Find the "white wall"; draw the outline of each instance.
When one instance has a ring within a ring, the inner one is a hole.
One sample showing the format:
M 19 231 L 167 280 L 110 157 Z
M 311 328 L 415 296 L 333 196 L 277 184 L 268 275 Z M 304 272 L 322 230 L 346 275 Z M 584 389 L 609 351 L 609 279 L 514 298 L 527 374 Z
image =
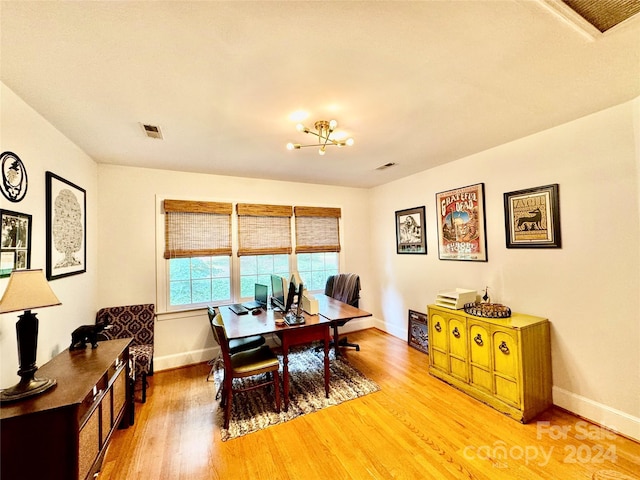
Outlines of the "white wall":
M 342 254 L 344 270 L 360 273 L 363 287 L 361 307 L 366 309 L 372 299 L 369 246 L 369 190 L 314 185 L 147 169 L 102 165 L 99 168 L 99 184 L 101 193 L 99 201 L 100 220 L 99 231 L 99 307 L 137 303 L 155 303 L 162 309 L 162 302 L 156 302 L 156 267 L 163 268 L 163 244 L 156 246 L 156 233 L 162 238 L 163 222 L 157 197 L 194 199 L 215 201 L 340 207 L 342 211 Z M 205 311 L 180 314 L 159 315 L 156 327 L 155 352 L 154 364 L 157 370 L 212 359 L 213 340 Z M 351 322 L 350 328 L 364 328 L 372 325 L 372 319 Z
M 4 85 L 0 82 L 0 151 L 13 151 L 24 163 L 28 177 L 28 186 L 26 195 L 20 202 L 14 203 L 1 196 L 0 208 L 32 215 L 32 233 L 31 268 L 40 268 L 46 272 L 45 257 L 46 241 L 45 224 L 45 172 L 50 171 L 86 190 L 87 196 L 87 272 L 51 281 L 50 285 L 61 302 L 62 306 L 34 310 L 40 320 L 39 327 L 37 365 L 41 365 L 69 346 L 71 332 L 79 325 L 94 323 L 97 286 L 97 167 L 94 161 L 72 143 Z M 19 312 L 0 315 L 0 388 L 5 388 L 17 383 L 18 360 L 15 327 Z M 0 283 L 0 292 L 4 292 L 9 278 L 1 278 Z
M 50 282 L 64 305 L 40 310 L 39 366 L 68 346 L 71 331 L 80 324 L 93 323 L 96 310 L 103 306 L 156 301 L 156 267 L 160 252 L 156 250 L 156 195 L 203 198 L 220 201 L 339 206 L 343 211 L 344 270 L 359 272 L 363 278 L 362 307 L 372 312 L 377 326 L 406 340 L 407 309 L 424 311 L 439 290 L 460 287 L 479 289 L 489 286 L 494 301 L 508 304 L 513 310 L 548 317 L 552 324 L 554 403 L 640 440 L 640 192 L 640 98 L 570 123 L 371 190 L 354 189 L 130 168 L 105 165 L 98 166 L 6 87 L 0 83 L 0 148 L 18 153 L 29 173 L 29 190 L 24 200 L 14 205 L 2 198 L 0 207 L 33 215 L 32 268 L 45 268 L 45 171 L 50 170 L 87 190 L 87 273 Z M 438 261 L 434 202 L 436 192 L 484 181 L 489 262 Z M 502 193 L 552 183 L 559 183 L 563 248 L 553 250 L 505 249 Z M 191 317 L 166 315 L 157 324 L 156 365 L 160 369 L 209 359 L 212 342 L 205 317 L 201 313 Z M 395 210 L 426 205 L 428 256 L 395 254 Z M 16 383 L 17 357 L 14 326 L 17 315 L 0 315 L 0 387 Z M 8 279 L 0 279 L 0 291 L 4 291 Z
M 384 321 L 380 327 L 402 338 L 406 335 L 408 309 L 426 312 L 426 305 L 434 302 L 437 292 L 458 287 L 480 290 L 489 285 L 492 301 L 508 305 L 515 311 L 546 317 L 551 320 L 554 403 L 640 439 L 640 260 L 639 162 L 638 145 L 640 99 L 630 102 L 529 137 L 373 189 L 371 201 L 372 253 L 376 294 L 372 311 Z M 438 260 L 437 226 L 434 196 L 438 192 L 481 182 L 485 184 L 488 263 Z M 562 249 L 507 249 L 505 245 L 503 193 L 554 183 L 559 183 Z M 394 210 L 426 205 L 428 255 L 396 255 L 395 250 Z

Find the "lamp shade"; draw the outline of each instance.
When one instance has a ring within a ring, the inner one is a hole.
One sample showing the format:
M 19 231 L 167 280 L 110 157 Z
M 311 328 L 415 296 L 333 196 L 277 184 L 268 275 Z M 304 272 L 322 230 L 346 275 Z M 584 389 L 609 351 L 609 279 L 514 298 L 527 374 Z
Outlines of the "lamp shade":
M 24 310 L 60 305 L 61 303 L 52 290 L 45 277 L 42 269 L 32 269 L 30 270 L 16 270 L 12 272 L 6 289 L 0 301 L 0 313 L 6 313 Z

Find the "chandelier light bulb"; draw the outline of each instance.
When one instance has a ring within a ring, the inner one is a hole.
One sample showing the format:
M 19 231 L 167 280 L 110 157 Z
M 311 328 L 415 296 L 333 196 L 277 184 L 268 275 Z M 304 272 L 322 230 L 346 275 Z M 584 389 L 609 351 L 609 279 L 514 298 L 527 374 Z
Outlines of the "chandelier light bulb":
M 354 139 L 352 138 L 348 138 L 345 143 L 346 143 L 347 146 L 353 146 L 354 142 Z
M 300 123 L 296 125 L 296 127 L 297 131 L 302 132 L 304 132 L 306 130 L 305 126 L 301 123 Z
M 295 148 L 293 143 L 288 143 L 286 146 L 287 149 L 289 150 L 293 150 Z
M 324 147 L 321 147 L 319 150 L 319 155 L 324 156 L 326 152 Z
M 330 130 L 334 130 L 337 126 L 337 122 L 336 120 L 332 120 L 329 122 L 329 126 Z

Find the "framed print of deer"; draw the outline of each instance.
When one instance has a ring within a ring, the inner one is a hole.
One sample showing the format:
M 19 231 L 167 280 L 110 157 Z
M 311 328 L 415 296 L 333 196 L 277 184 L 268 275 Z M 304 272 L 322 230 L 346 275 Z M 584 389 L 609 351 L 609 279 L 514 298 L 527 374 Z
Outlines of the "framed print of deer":
M 559 202 L 559 184 L 553 184 L 512 192 L 504 193 L 506 248 L 561 248 L 561 240 Z

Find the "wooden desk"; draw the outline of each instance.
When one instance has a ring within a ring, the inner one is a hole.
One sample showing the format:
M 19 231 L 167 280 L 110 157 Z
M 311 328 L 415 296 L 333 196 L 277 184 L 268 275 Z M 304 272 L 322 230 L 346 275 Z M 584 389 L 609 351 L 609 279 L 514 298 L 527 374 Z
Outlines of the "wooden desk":
M 308 343 L 317 340 L 324 340 L 324 378 L 325 394 L 328 399 L 330 374 L 329 364 L 330 320 L 323 316 L 304 314 L 305 323 L 301 325 L 289 326 L 285 323 L 277 324 L 276 320 L 283 319 L 283 314 L 270 309 L 262 312 L 257 315 L 248 314 L 244 315 L 237 315 L 227 307 L 223 306 L 219 308 L 223 321 L 227 339 L 242 338 L 254 335 L 274 333 L 282 340 L 283 362 L 283 380 L 284 410 L 288 411 L 289 397 L 288 353 L 291 346 Z
M 357 318 L 372 316 L 372 314 L 323 294 L 313 295 L 318 300 L 319 312 L 320 315 L 330 320 L 334 333 L 334 347 L 336 356 L 340 355 L 338 345 L 339 336 L 338 333 L 338 327 L 350 320 Z
M 2 404 L 0 411 L 1 455 L 1 479 L 15 479 L 82 480 L 93 478 L 95 472 L 99 470 L 113 432 L 118 425 L 124 428 L 129 425 L 130 392 L 129 388 L 129 346 L 131 338 L 99 342 L 99 348 L 70 351 L 66 349 L 40 368 L 36 375 L 57 379 L 57 385 L 43 394 L 13 403 Z

